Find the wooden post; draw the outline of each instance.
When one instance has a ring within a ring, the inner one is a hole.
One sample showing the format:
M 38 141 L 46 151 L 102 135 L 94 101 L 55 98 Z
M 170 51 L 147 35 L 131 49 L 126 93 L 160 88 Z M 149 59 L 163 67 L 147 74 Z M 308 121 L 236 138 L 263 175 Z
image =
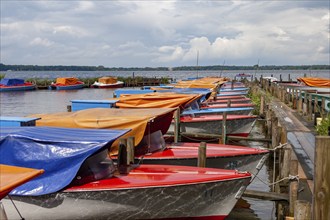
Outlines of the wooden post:
M 176 108 L 178 109 L 175 111 L 174 122 L 175 120 L 174 131 L 174 143 L 178 143 L 180 140 L 180 108 Z
M 278 147 L 279 142 L 279 138 L 278 125 L 278 118 L 274 116 L 273 117 L 271 120 L 271 125 L 272 141 L 272 149 L 274 149 L 277 145 Z
M 120 141 L 117 160 L 117 164 L 118 170 L 120 174 L 126 174 L 130 171 L 128 171 L 127 160 L 127 140 L 123 138 L 124 139 L 120 139 Z
M 206 165 L 206 142 L 201 142 L 199 147 L 198 150 L 198 162 L 197 166 L 200 167 L 205 167 Z
M 133 164 L 134 164 L 134 146 L 135 138 L 133 137 L 128 137 L 127 142 L 127 163 L 128 165 Z
M 67 112 L 72 112 L 72 106 L 71 105 L 67 105 Z
M 281 168 L 281 178 L 283 178 L 288 177 L 290 173 L 290 169 L 291 155 L 292 151 L 291 148 L 287 147 L 286 147 L 282 150 L 284 150 L 283 160 Z M 288 180 L 284 180 L 283 182 L 284 184 L 288 184 L 289 181 Z
M 309 96 L 308 107 L 308 120 L 312 121 L 310 120 L 312 120 L 312 115 L 313 111 L 312 106 L 312 94 L 311 92 Z
M 226 144 L 226 124 L 227 116 L 227 112 L 223 112 L 222 128 L 222 144 Z
M 263 95 L 261 95 L 260 104 L 259 114 L 262 116 L 264 116 L 264 112 L 265 100 Z
M 301 200 L 296 200 L 294 206 L 295 206 L 294 211 L 294 219 L 297 220 L 310 220 L 311 218 L 311 204 L 309 202 Z
M 296 199 L 297 201 L 298 193 L 298 186 L 299 188 L 298 181 L 296 180 L 290 180 L 289 189 L 289 212 L 290 216 L 293 216 L 294 214 L 294 206 Z M 298 160 L 292 160 L 290 163 L 290 175 L 294 176 L 298 175 Z
M 300 90 L 298 90 L 298 94 L 299 92 L 298 97 L 297 110 L 300 115 L 302 111 L 302 91 Z
M 330 219 L 330 171 L 329 173 L 330 167 L 330 136 L 316 136 L 315 141 L 315 153 L 314 176 L 313 209 L 313 220 L 326 219 Z

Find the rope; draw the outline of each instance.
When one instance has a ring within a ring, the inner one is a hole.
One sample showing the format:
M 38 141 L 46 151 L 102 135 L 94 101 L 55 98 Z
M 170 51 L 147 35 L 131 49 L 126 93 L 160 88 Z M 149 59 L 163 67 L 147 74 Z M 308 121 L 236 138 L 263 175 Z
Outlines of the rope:
M 299 175 L 294 176 L 292 175 L 287 176 L 289 177 L 285 177 L 279 180 L 272 183 L 267 183 L 261 179 L 256 175 L 254 176 L 257 178 L 263 183 L 268 186 L 272 186 L 276 184 L 285 180 L 289 180 L 291 181 L 295 180 L 299 182 Z
M 12 203 L 14 207 L 19 215 L 21 219 L 21 220 L 25 220 L 25 218 L 23 218 L 21 214 L 15 204 L 11 197 L 11 196 L 8 195 L 8 196 Z
M 279 149 L 284 148 L 284 146 L 285 146 L 289 143 L 283 143 L 285 144 L 281 144 L 272 149 L 267 149 L 270 151 L 275 151 Z

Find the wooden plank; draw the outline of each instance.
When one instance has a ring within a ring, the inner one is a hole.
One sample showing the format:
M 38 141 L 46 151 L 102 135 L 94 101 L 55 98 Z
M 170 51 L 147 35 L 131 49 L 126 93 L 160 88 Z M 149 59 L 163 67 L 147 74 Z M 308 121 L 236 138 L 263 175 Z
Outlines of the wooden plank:
M 243 197 L 255 198 L 264 200 L 277 201 L 288 201 L 289 199 L 289 198 L 288 194 L 281 193 L 269 192 L 260 191 L 254 190 L 245 190 Z
M 316 144 L 315 162 L 316 160 L 315 167 L 314 192 L 313 201 L 313 219 L 330 219 L 330 171 L 329 173 L 330 165 L 330 136 L 317 136 L 315 146 Z
M 307 179 L 313 179 L 314 171 L 314 164 L 312 160 L 309 157 L 302 146 L 296 134 L 296 132 L 288 132 L 287 136 L 290 144 L 291 144 L 292 148 L 296 155 L 298 159 L 298 160 L 302 167 L 306 175 Z M 300 134 L 299 131 L 298 134 Z

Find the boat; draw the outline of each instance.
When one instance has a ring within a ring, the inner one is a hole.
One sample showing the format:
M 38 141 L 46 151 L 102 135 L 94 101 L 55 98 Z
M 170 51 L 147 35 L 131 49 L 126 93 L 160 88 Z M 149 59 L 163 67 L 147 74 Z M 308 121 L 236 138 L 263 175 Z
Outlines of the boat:
M 304 85 L 312 87 L 319 87 L 330 88 L 330 79 L 328 78 L 309 77 L 300 77 L 302 78 L 297 78 L 297 81 Z
M 0 219 L 3 220 L 8 220 L 7 216 L 6 211 L 3 206 L 1 200 L 7 196 L 12 190 L 21 185 L 40 175 L 44 172 L 44 170 L 27 168 L 25 167 L 12 166 L 3 164 L 0 164 L 0 215 Z
M 180 131 L 185 133 L 185 135 L 197 133 L 204 134 L 212 134 L 221 135 L 223 126 L 223 115 L 205 115 L 193 116 L 187 115 L 180 117 Z M 226 115 L 226 135 L 247 137 L 250 133 L 257 118 L 256 116 L 250 115 Z M 169 130 L 174 131 L 174 124 L 173 122 Z
M 124 86 L 124 82 L 122 81 L 118 81 L 116 77 L 100 77 L 97 82 L 94 82 L 91 86 L 91 88 L 122 88 Z
M 74 77 L 64 77 L 62 78 L 58 78 L 56 79 L 56 83 L 51 83 L 53 84 L 49 85 L 48 89 L 53 90 L 72 90 L 81 89 L 85 87 L 85 83 L 81 81 Z
M 205 106 L 222 104 L 227 104 L 228 102 L 228 100 L 230 100 L 231 105 L 232 104 L 247 103 L 251 103 L 251 99 L 249 98 L 242 97 L 242 98 L 233 99 L 224 99 L 214 100 L 210 99 L 202 103 L 201 102 L 201 107 Z
M 25 167 L 13 166 L 8 165 L 4 164 L 0 164 L 0 200 L 1 200 L 5 197 L 13 190 L 17 187 L 23 184 L 40 175 L 45 171 L 41 169 L 33 169 Z
M 211 108 L 205 107 L 197 109 L 193 109 L 183 110 L 181 113 L 182 116 L 189 115 L 195 116 L 202 115 L 222 115 L 225 113 L 233 115 L 251 115 L 254 108 L 252 107 L 230 107 L 224 106 L 226 107 L 209 107 Z
M 36 85 L 30 82 L 25 82 L 24 79 L 8 78 L 2 78 L 0 82 L 0 92 L 19 91 L 25 91 L 32 90 L 36 89 Z
M 141 158 L 151 161 L 156 159 L 159 163 L 179 165 L 197 166 L 191 161 L 197 161 L 198 155 L 198 148 L 195 143 L 179 143 L 181 144 L 166 143 L 164 136 L 169 129 L 172 122 L 173 113 L 176 109 L 168 109 L 164 108 L 156 109 L 107 109 L 101 108 L 97 109 L 93 108 L 75 112 L 63 113 L 38 114 L 39 119 L 36 125 L 41 126 L 69 127 L 76 128 L 84 128 L 131 129 L 123 138 L 134 136 L 134 153 L 139 163 L 144 163 Z M 212 168 L 219 168 L 226 169 L 230 168 L 253 173 L 257 173 L 256 169 L 257 165 L 268 151 L 261 149 L 256 149 L 245 147 L 232 145 L 210 144 L 208 148 L 206 156 L 207 160 L 218 161 L 210 164 Z M 110 155 L 113 159 L 118 153 L 118 144 L 115 142 L 111 148 Z M 250 169 L 246 170 L 247 166 Z
M 107 153 L 108 146 L 117 138 L 123 135 L 127 130 L 113 130 L 103 129 L 91 131 L 90 129 L 73 129 L 42 127 L 21 127 L 13 129 L 4 129 L 0 136 L 3 140 L 0 144 L 0 149 L 4 156 L 0 159 L 12 164 L 24 164 L 33 168 L 40 167 L 46 169 L 44 174 L 17 188 L 10 193 L 11 199 L 15 204 L 15 208 L 9 199 L 5 198 L 2 201 L 9 219 L 81 219 L 106 219 L 110 218 L 127 219 L 174 219 L 178 218 L 215 219 L 225 219 L 229 214 L 245 190 L 251 179 L 251 173 L 219 169 L 183 166 L 144 164 L 127 166 L 120 162 L 115 166 Z M 25 156 L 20 158 L 17 154 L 18 149 Z
M 208 104 L 202 104 L 204 105 L 200 107 L 201 109 L 218 108 L 227 108 L 228 106 L 227 102 L 223 103 L 214 104 L 216 103 Z M 234 103 L 230 103 L 230 107 L 237 108 L 241 108 L 252 107 L 256 106 L 252 103 L 250 102 L 243 103 L 240 103 L 232 102 Z
M 240 74 L 236 74 L 235 77 L 242 78 L 252 77 L 252 75 L 250 74 L 242 73 L 238 73 Z

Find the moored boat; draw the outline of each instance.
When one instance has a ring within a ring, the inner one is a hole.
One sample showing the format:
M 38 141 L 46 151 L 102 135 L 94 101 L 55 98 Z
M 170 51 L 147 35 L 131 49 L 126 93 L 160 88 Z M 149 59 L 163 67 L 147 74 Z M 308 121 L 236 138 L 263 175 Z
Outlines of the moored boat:
M 49 85 L 48 89 L 53 90 L 72 90 L 81 89 L 85 87 L 85 86 L 84 82 L 78 80 L 77 78 L 73 77 L 64 77 L 62 78 L 58 78 L 56 79 L 56 83 L 51 83 L 53 84 Z
M 202 115 L 193 117 L 188 115 L 180 117 L 180 128 L 181 132 L 183 132 L 191 134 L 195 133 L 210 134 L 214 134 L 221 135 L 223 126 L 222 124 L 223 120 L 223 115 Z M 228 135 L 237 136 L 247 137 L 250 133 L 257 118 L 256 116 L 248 115 L 227 115 L 226 122 L 226 132 Z M 173 123 L 169 130 L 174 130 Z
M 160 163 L 168 164 L 172 161 L 174 165 L 193 165 L 193 161 L 197 161 L 198 155 L 198 148 L 195 143 L 165 144 L 164 136 L 167 132 L 171 123 L 174 109 L 168 109 L 164 108 L 156 109 L 88 109 L 81 111 L 65 113 L 37 114 L 41 119 L 37 121 L 37 126 L 49 126 L 64 127 L 87 128 L 132 129 L 123 137 L 135 136 L 134 141 L 136 160 L 140 160 L 145 157 L 147 161 L 157 160 Z M 220 168 L 227 169 L 232 168 L 241 171 L 247 171 L 256 173 L 255 168 L 263 156 L 268 151 L 245 147 L 230 145 L 211 144 L 206 154 L 206 159 L 212 161 L 210 168 Z M 118 153 L 116 143 L 114 143 L 111 149 L 110 155 L 114 158 Z M 227 160 L 229 158 L 233 159 L 231 161 Z M 138 163 L 144 163 L 142 160 Z M 238 161 L 234 162 L 237 157 Z M 247 166 L 250 169 L 246 170 Z
M 0 81 L 0 92 L 19 91 L 25 91 L 32 90 L 36 89 L 36 85 L 32 83 L 28 82 L 25 82 L 24 79 L 5 78 L 4 78 Z
M 97 82 L 94 82 L 91 86 L 91 88 L 122 88 L 124 86 L 124 82 L 122 81 L 118 81 L 116 77 L 100 77 Z
M 117 138 L 123 135 L 128 130 L 107 130 L 73 129 L 42 127 L 22 127 L 18 128 L 5 128 L 1 134 L 0 150 L 3 156 L 1 160 L 11 164 L 21 163 L 34 168 L 41 167 L 45 169 L 45 174 L 13 190 L 10 194 L 15 206 L 6 197 L 3 201 L 9 219 L 80 219 L 105 219 L 109 218 L 128 219 L 201 218 L 211 218 L 224 219 L 230 212 L 250 182 L 251 174 L 232 170 L 166 165 L 135 165 L 128 168 L 128 172 L 120 172 L 120 165 L 118 171 L 107 154 L 107 148 Z M 14 154 L 18 150 L 24 157 Z

